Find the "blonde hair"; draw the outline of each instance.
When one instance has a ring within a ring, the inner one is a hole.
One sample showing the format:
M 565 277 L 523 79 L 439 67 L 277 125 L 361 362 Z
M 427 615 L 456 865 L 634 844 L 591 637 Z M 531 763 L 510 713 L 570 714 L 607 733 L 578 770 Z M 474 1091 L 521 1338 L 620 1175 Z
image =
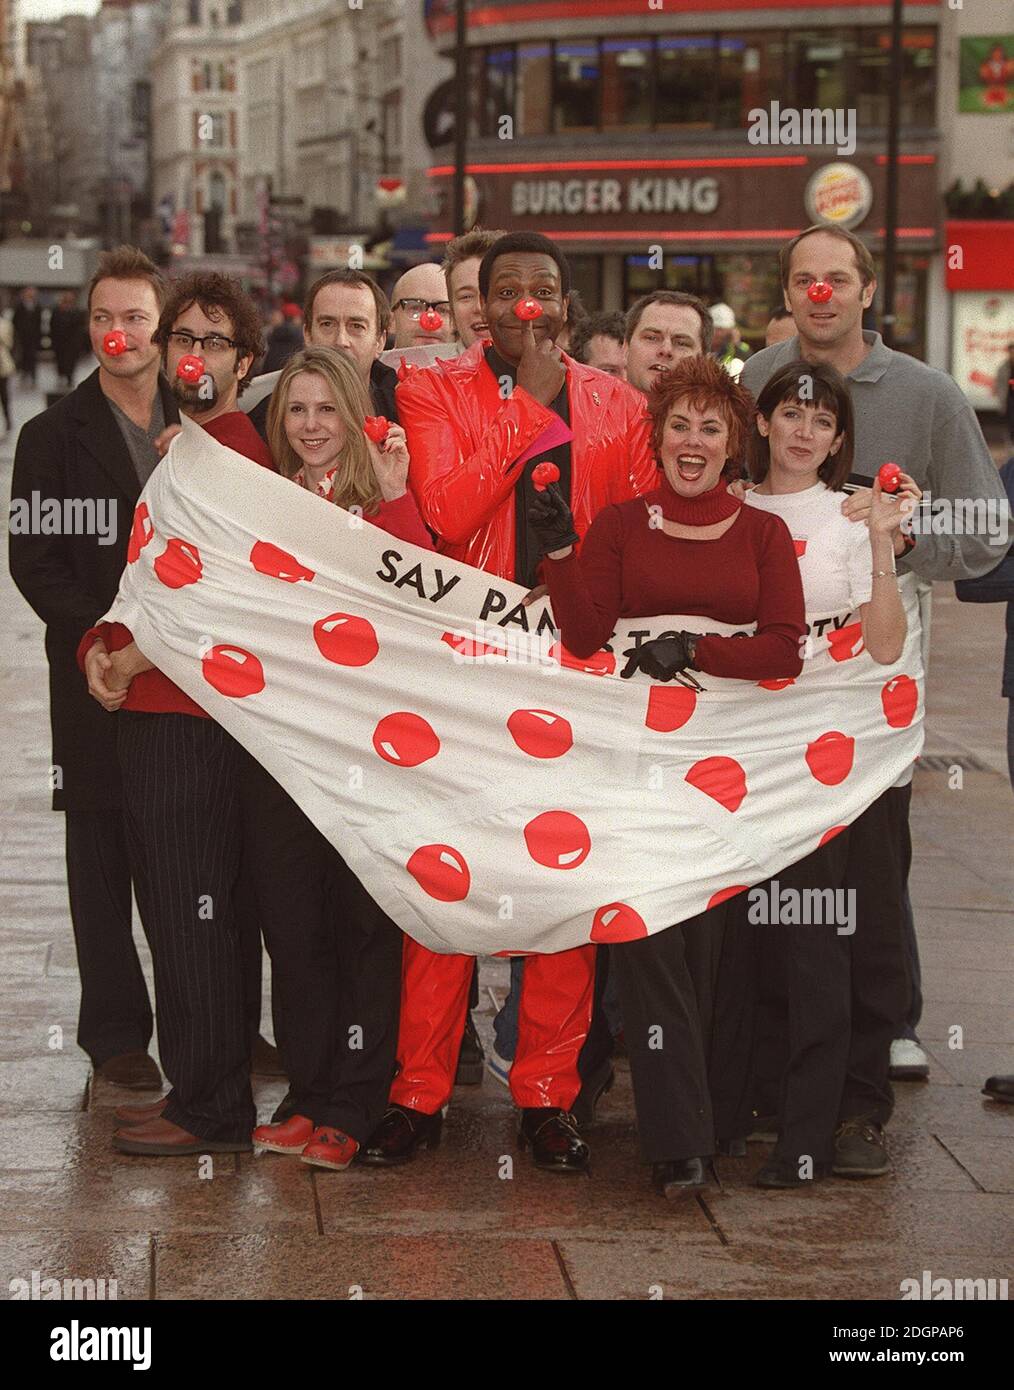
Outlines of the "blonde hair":
M 317 374 L 327 383 L 345 431 L 345 436 L 331 499 L 335 504 L 347 510 L 358 506 L 366 516 L 376 513 L 382 497 L 363 430 L 364 419 L 373 412 L 369 394 L 348 358 L 338 350 L 325 347 L 309 347 L 292 356 L 285 365 L 272 395 L 267 424 L 270 449 L 281 474 L 291 479 L 304 467 L 303 461 L 289 443 L 284 424 L 293 378 L 304 372 Z

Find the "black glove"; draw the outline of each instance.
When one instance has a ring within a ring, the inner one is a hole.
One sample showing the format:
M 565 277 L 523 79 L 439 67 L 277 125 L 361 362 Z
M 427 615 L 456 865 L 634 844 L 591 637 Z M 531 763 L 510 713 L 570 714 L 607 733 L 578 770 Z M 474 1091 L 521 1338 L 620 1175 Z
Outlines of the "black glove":
M 620 673 L 622 678 L 629 678 L 638 668 L 653 679 L 660 681 L 679 679 L 680 673 L 694 668 L 694 650 L 697 640 L 694 634 L 682 632 L 673 637 L 658 638 L 622 652 L 628 658 L 626 666 Z M 691 676 L 688 681 L 698 689 L 702 689 Z
M 548 485 L 542 493 L 536 493 L 528 506 L 528 521 L 538 541 L 540 555 L 559 550 L 578 543 L 579 537 L 575 531 L 572 512 L 555 483 Z

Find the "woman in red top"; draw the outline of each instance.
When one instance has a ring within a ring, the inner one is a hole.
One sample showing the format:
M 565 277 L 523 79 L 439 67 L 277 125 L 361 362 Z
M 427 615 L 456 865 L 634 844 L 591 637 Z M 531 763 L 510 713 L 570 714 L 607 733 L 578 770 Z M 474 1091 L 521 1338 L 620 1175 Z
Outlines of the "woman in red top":
M 713 358 L 686 358 L 662 381 L 650 400 L 654 447 L 663 473 L 658 488 L 638 499 L 603 509 L 593 521 L 577 557 L 565 502 L 550 488 L 531 515 L 548 557 L 543 569 L 563 643 L 578 657 L 589 656 L 611 638 L 617 619 L 672 614 L 697 615 L 731 625 L 756 624 L 755 636 L 736 637 L 678 634 L 643 643 L 627 652 L 626 678 L 639 668 L 654 679 L 695 681 L 694 671 L 752 681 L 798 676 L 805 630 L 803 593 L 790 533 L 780 518 L 743 506 L 727 487 L 738 476 L 752 418 L 752 399 Z M 705 1161 L 716 1152 L 740 1152 L 750 1125 L 749 1085 L 751 1037 L 749 998 L 753 964 L 750 932 L 735 921 L 724 903 L 667 930 L 610 950 L 610 966 L 616 969 L 643 1153 L 652 1164 L 654 1185 L 668 1197 L 705 1185 Z
M 272 969 L 276 1035 L 291 1090 L 271 1122 L 253 1130 L 254 1148 L 299 1156 L 307 1163 L 334 1169 L 345 1169 L 385 1112 L 397 1045 L 403 935 L 378 907 L 335 850 L 272 777 L 251 757 L 244 757 L 241 802 Z M 310 348 L 289 358 L 273 394 L 267 425 L 271 450 L 280 473 L 334 505 L 355 513 L 401 540 L 430 550 L 434 547 L 407 486 L 409 458 L 403 429 L 391 423 L 382 443 L 367 438 L 362 424 L 372 408 L 365 388 L 345 355 L 329 348 Z

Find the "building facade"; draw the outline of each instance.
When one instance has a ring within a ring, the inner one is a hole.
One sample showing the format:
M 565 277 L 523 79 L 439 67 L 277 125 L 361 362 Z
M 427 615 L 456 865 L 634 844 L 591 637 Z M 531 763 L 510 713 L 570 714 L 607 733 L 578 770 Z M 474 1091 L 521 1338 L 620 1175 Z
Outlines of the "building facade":
M 731 304 L 748 342 L 758 344 L 772 307 L 781 301 L 775 252 L 789 235 L 818 219 L 852 227 L 878 254 L 884 237 L 890 7 L 882 4 L 797 0 L 710 0 L 697 8 L 631 0 L 470 0 L 468 166 L 475 185 L 476 222 L 542 230 L 565 245 L 585 302 L 613 310 L 656 287 L 682 289 Z M 939 38 L 942 4 L 908 0 L 904 16 L 896 343 L 925 358 L 931 274 L 942 247 L 940 208 Z M 451 167 L 438 158 L 429 171 L 439 205 L 429 238 L 436 247 L 449 237 Z M 445 52 L 453 37 L 453 3 L 429 0 L 426 15 L 436 42 Z M 830 125 L 808 113 L 839 113 Z

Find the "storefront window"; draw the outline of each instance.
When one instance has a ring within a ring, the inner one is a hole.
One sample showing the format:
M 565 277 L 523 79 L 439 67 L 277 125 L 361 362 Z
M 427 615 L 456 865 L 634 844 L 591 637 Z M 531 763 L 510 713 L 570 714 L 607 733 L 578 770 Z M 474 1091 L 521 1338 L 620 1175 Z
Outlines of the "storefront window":
M 514 48 L 485 50 L 485 82 L 483 102 L 483 136 L 497 137 L 501 116 L 513 114 L 514 108 Z
M 551 59 L 550 44 L 540 44 L 520 45 L 517 55 L 517 83 L 516 112 L 517 134 L 526 136 L 547 134 L 550 127 L 551 101 Z
M 717 284 L 715 300 L 728 303 L 736 316 L 736 321 L 744 339 L 755 349 L 763 346 L 764 331 L 773 310 L 782 300 L 777 256 L 773 253 L 720 256 L 716 259 Z
M 467 97 L 468 121 L 468 136 L 470 140 L 478 138 L 480 134 L 480 124 L 482 112 L 482 101 L 484 58 L 483 49 L 471 49 L 467 55 L 468 92 Z
M 722 129 L 743 129 L 749 124 L 748 115 L 755 108 L 767 109 L 772 101 L 780 99 L 783 91 L 783 77 L 784 41 L 781 34 L 720 35 L 718 45 L 717 123 Z
M 650 40 L 604 40 L 602 46 L 602 126 L 606 129 L 621 127 L 646 129 L 650 126 L 652 83 L 652 45 Z
M 602 256 L 590 254 L 567 254 L 570 267 L 572 289 L 577 291 L 589 312 L 596 312 L 601 304 L 601 284 Z
M 853 30 L 830 29 L 805 32 L 790 39 L 788 71 L 795 75 L 795 106 L 801 109 L 844 109 L 848 106 L 849 69 L 855 49 Z
M 555 53 L 554 127 L 558 131 L 594 130 L 598 126 L 599 54 L 597 42 L 557 43 Z
M 714 36 L 676 37 L 659 39 L 657 49 L 657 78 L 656 123 L 658 127 L 709 129 L 714 125 L 713 109 L 715 88 L 716 42 Z
M 894 347 L 922 360 L 925 359 L 926 283 L 929 259 L 926 255 L 912 254 L 900 254 L 896 262 Z M 876 254 L 874 259 L 878 284 L 873 303 L 873 325 L 880 331 L 883 309 L 883 263 L 881 254 Z

